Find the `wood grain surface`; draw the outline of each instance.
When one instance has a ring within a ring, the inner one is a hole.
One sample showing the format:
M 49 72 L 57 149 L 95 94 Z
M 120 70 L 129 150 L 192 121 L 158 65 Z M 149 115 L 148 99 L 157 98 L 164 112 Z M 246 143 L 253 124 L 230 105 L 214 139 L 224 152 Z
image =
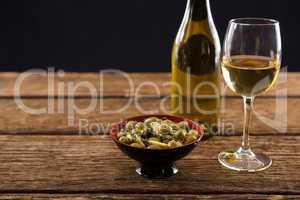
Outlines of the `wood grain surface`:
M 53 194 L 51 195 L 39 194 L 27 195 L 6 195 L 0 196 L 0 200 L 103 200 L 101 199 L 108 200 L 127 200 L 131 199 L 136 200 L 164 200 L 168 199 L 181 200 L 187 200 L 185 199 L 192 200 L 298 200 L 300 197 L 299 195 L 261 195 L 249 194 L 247 195 L 241 194 L 213 195 L 215 194 L 207 195 L 181 195 L 159 194 L 101 194 L 92 194 L 88 195 L 84 194 L 71 195 L 65 194 Z
M 11 133 L 28 134 L 37 133 L 41 134 L 45 133 L 58 134 L 76 134 L 88 132 L 89 129 L 93 133 L 105 133 L 110 123 L 117 122 L 122 119 L 143 114 L 156 114 L 169 113 L 169 102 L 159 98 L 128 99 L 120 98 L 90 99 L 54 99 L 50 100 L 46 99 L 33 99 L 23 99 L 21 103 L 35 111 L 39 109 L 50 108 L 40 115 L 36 112 L 31 113 L 25 112 L 17 106 L 15 100 L 11 99 L 0 99 L 0 109 L 3 113 L 0 117 L 0 133 Z M 272 98 L 261 98 L 256 100 L 255 105 L 255 111 L 252 124 L 251 133 L 257 135 L 265 135 L 272 134 L 277 135 L 296 134 L 300 134 L 300 128 L 299 124 L 300 114 L 299 110 L 300 106 L 300 98 L 291 98 L 287 99 L 281 98 L 276 99 Z M 238 98 L 225 98 L 221 116 L 222 118 L 221 134 L 226 134 L 235 135 L 242 133 L 243 119 L 242 99 Z M 95 108 L 90 111 L 84 113 L 93 100 L 96 102 Z M 53 101 L 53 106 L 48 107 L 49 101 Z M 99 108 L 102 101 L 103 109 Z M 76 111 L 74 107 L 78 107 L 80 110 Z M 116 111 L 124 107 L 125 109 L 121 111 Z M 58 108 L 61 104 L 61 110 Z M 53 113 L 50 109 L 53 108 Z
M 15 193 L 45 192 L 52 193 L 85 193 L 90 192 L 95 193 L 126 193 L 149 194 L 247 194 L 271 194 L 300 195 L 300 171 L 294 169 L 299 169 L 300 162 L 296 162 L 300 159 L 299 136 L 281 136 L 277 137 L 269 136 L 252 137 L 252 143 L 254 151 L 262 151 L 273 158 L 274 164 L 270 169 L 259 173 L 237 173 L 222 168 L 217 160 L 218 153 L 225 149 L 234 149 L 240 146 L 240 137 L 216 137 L 208 141 L 203 142 L 187 157 L 177 163 L 180 173 L 170 179 L 154 180 L 145 179 L 137 175 L 134 169 L 137 164 L 122 154 L 109 137 L 94 136 L 0 136 L 0 187 L 0 191 Z
M 131 73 L 127 74 L 109 73 L 102 74 L 96 73 L 65 73 L 62 75 L 54 74 L 50 75 L 44 74 L 35 74 L 31 75 L 16 73 L 1 73 L 0 84 L 0 96 L 7 97 L 11 97 L 15 96 L 14 89 L 17 83 L 21 83 L 20 91 L 20 95 L 26 97 L 43 97 L 47 96 L 62 97 L 68 97 L 68 89 L 76 87 L 74 96 L 81 97 L 109 96 L 112 97 L 124 97 L 140 95 L 163 96 L 168 96 L 170 93 L 170 87 L 171 75 L 168 73 Z M 280 77 L 275 87 L 267 93 L 260 95 L 263 96 L 300 96 L 300 87 L 299 85 L 300 73 L 281 73 Z M 223 83 L 223 91 L 225 95 L 232 96 L 237 96 L 227 88 L 226 89 Z M 92 92 L 86 87 L 87 85 L 96 90 L 96 93 Z M 59 92 L 58 88 L 61 87 L 63 92 Z
M 124 199 L 198 199 L 235 200 L 242 199 L 263 200 L 300 199 L 300 122 L 300 73 L 290 73 L 285 77 L 283 73 L 279 84 L 269 92 L 256 99 L 254 116 L 251 131 L 251 143 L 254 151 L 263 152 L 271 156 L 274 162 L 272 167 L 266 171 L 253 174 L 232 172 L 221 167 L 217 160 L 218 152 L 227 149 L 235 149 L 239 147 L 243 121 L 242 100 L 227 89 L 224 93 L 221 117 L 222 121 L 221 132 L 218 136 L 203 142 L 187 157 L 177 163 L 180 173 L 170 179 L 152 180 L 141 178 L 134 171 L 137 163 L 123 155 L 106 134 L 110 125 L 123 118 L 139 115 L 149 111 L 153 114 L 169 113 L 169 104 L 168 96 L 171 88 L 166 84 L 170 81 L 170 73 L 136 73 L 128 74 L 133 86 L 133 91 L 128 90 L 130 84 L 126 77 L 111 73 L 103 75 L 103 83 L 98 73 L 68 73 L 61 75 L 55 75 L 52 89 L 47 76 L 35 75 L 26 78 L 19 89 L 22 103 L 29 108 L 34 109 L 34 113 L 27 112 L 16 104 L 14 88 L 20 73 L 0 73 L 0 200 L 40 200 L 44 199 L 65 200 Z M 95 100 L 95 107 L 88 113 L 85 109 Z M 77 86 L 73 96 L 68 96 L 68 90 Z M 154 82 L 159 89 L 159 94 L 152 85 L 147 85 L 150 81 Z M 88 90 L 82 82 L 91 86 L 95 91 Z M 44 109 L 42 113 L 37 114 L 36 109 Z M 127 105 L 126 109 L 115 111 Z M 75 107 L 81 108 L 75 112 Z M 59 93 L 58 88 L 63 88 Z

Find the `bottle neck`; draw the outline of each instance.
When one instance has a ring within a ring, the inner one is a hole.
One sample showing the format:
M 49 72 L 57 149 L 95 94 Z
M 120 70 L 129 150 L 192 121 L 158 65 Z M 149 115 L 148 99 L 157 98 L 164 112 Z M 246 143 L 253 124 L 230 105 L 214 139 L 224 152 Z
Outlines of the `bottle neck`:
M 210 13 L 210 7 L 209 0 L 188 0 L 187 9 L 187 10 L 189 13 L 189 18 L 193 20 L 194 21 L 198 21 L 207 20 Z

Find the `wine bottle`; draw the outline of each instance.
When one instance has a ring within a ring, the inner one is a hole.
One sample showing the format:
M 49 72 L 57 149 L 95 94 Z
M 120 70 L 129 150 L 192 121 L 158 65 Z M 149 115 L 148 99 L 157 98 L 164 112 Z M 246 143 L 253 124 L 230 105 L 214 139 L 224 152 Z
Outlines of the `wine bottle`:
M 212 17 L 209 0 L 188 0 L 184 18 L 173 46 L 172 55 L 172 80 L 173 82 L 171 100 L 171 109 L 173 114 L 182 115 L 193 120 L 197 120 L 215 127 L 218 125 L 218 120 L 220 104 L 220 86 L 219 82 L 220 72 L 219 62 L 220 56 L 220 42 Z

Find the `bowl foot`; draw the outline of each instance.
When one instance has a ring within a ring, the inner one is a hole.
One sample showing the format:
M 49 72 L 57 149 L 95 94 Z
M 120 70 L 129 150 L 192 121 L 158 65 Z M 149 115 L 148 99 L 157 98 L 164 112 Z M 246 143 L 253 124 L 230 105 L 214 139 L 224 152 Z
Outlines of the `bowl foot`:
M 148 178 L 154 178 L 152 179 L 161 178 L 167 178 L 173 176 L 178 173 L 178 169 L 176 168 L 175 164 L 170 164 L 172 165 L 161 167 L 146 166 L 142 165 L 142 166 L 137 168 L 136 171 L 139 175 Z

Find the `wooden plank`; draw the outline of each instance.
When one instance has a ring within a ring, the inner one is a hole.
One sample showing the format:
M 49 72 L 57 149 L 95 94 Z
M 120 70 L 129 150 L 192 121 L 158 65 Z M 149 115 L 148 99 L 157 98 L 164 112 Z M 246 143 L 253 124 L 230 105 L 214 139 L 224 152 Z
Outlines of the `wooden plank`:
M 135 200 L 139 200 L 143 199 L 148 200 L 182 200 L 186 199 L 193 200 L 239 200 L 243 199 L 252 200 L 260 200 L 264 199 L 265 200 L 296 200 L 300 198 L 300 195 L 269 195 L 249 194 L 243 195 L 239 194 L 217 195 L 175 195 L 161 194 L 157 195 L 153 194 L 142 194 L 144 195 L 138 194 L 95 194 L 87 195 L 81 194 L 83 195 L 77 194 L 79 195 L 55 194 L 48 195 L 42 194 L 36 194 L 32 195 L 4 195 L 0 196 L 0 200 L 101 200 L 126 200 L 130 199 Z
M 68 91 L 77 86 L 78 86 L 73 95 L 79 97 L 102 96 L 107 96 L 126 97 L 130 96 L 143 95 L 166 96 L 170 95 L 170 85 L 166 84 L 171 81 L 171 77 L 170 73 L 131 73 L 127 74 L 129 79 L 125 76 L 117 74 L 105 74 L 102 79 L 98 73 L 66 73 L 62 76 L 54 75 L 53 87 L 49 91 L 49 87 L 52 82 L 48 80 L 48 76 L 34 75 L 26 77 L 24 81 L 21 82 L 20 95 L 26 97 L 43 97 L 47 96 L 62 97 L 68 96 Z M 288 96 L 300 96 L 300 86 L 299 82 L 300 78 L 300 73 L 288 73 L 287 78 L 283 72 L 281 77 L 279 80 L 280 84 L 277 84 L 275 88 L 261 96 L 274 96 L 279 95 L 284 96 L 286 91 Z M 12 97 L 16 95 L 14 89 L 16 82 L 20 77 L 20 73 L 0 73 L 0 97 Z M 86 81 L 94 89 L 92 92 L 84 86 L 78 84 Z M 236 96 L 227 88 L 225 94 L 228 96 Z M 154 83 L 157 88 L 152 85 L 147 84 L 148 82 Z M 129 90 L 131 84 L 130 79 L 132 82 L 132 90 Z M 63 92 L 58 92 L 61 87 Z M 101 80 L 103 81 L 101 85 Z
M 274 164 L 270 169 L 259 173 L 237 173 L 222 168 L 217 160 L 217 156 L 220 151 L 230 148 L 237 148 L 240 144 L 240 137 L 217 137 L 202 143 L 186 158 L 176 163 L 181 173 L 168 179 L 156 180 L 149 180 L 138 176 L 134 169 L 137 164 L 122 154 L 109 138 L 94 136 L 19 136 L 0 136 L 0 192 L 14 194 L 21 193 L 58 193 L 62 194 L 69 193 L 105 193 L 110 194 L 114 193 L 125 194 L 195 194 L 255 194 L 300 195 L 300 163 L 295 161 L 300 159 L 300 136 L 252 137 L 253 151 L 261 151 L 272 157 Z
M 154 95 L 155 93 L 153 87 L 142 87 L 139 91 L 138 87 L 145 81 L 154 81 L 161 90 L 161 96 L 169 92 L 169 87 L 162 87 L 162 85 L 170 80 L 170 74 L 158 73 L 132 73 L 124 75 L 109 73 L 102 76 L 98 73 L 67 73 L 62 76 L 55 75 L 52 83 L 49 81 L 47 76 L 35 75 L 28 76 L 22 83 L 20 90 L 20 95 L 24 97 L 27 96 L 33 97 L 58 96 L 68 96 L 68 92 L 69 88 L 73 88 L 81 82 L 88 82 L 97 92 L 92 94 L 88 88 L 83 86 L 76 89 L 74 96 L 78 97 L 103 96 L 126 96 L 134 96 L 136 90 L 138 89 L 140 94 Z M 5 97 L 10 97 L 15 96 L 14 88 L 20 74 L 18 73 L 0 73 L 0 96 Z M 52 91 L 49 95 L 49 87 L 53 82 L 53 87 L 50 87 Z M 61 87 L 63 92 L 59 92 L 59 87 Z M 132 86 L 132 92 L 128 89 Z
M 33 114 L 25 112 L 17 106 L 15 101 L 11 99 L 0 99 L 0 132 L 2 134 L 11 134 L 15 133 L 20 134 L 74 134 L 90 132 L 91 134 L 106 133 L 110 124 L 125 118 L 140 115 L 147 111 L 153 111 L 153 114 L 157 114 L 168 113 L 170 103 L 167 100 L 163 105 L 163 99 L 155 98 L 134 99 L 125 110 L 112 113 L 107 112 L 119 109 L 125 106 L 131 100 L 122 98 L 118 99 L 104 98 L 106 99 L 23 99 L 24 105 L 33 109 L 47 108 L 48 104 L 53 103 L 53 113 Z M 300 124 L 297 122 L 300 117 L 300 113 L 298 109 L 300 106 L 300 98 L 279 99 L 267 98 L 262 99 L 257 99 L 255 103 L 255 114 L 252 125 L 251 132 L 254 135 L 274 134 L 276 135 L 281 134 L 285 135 L 290 134 L 300 134 Z M 222 133 L 236 135 L 242 133 L 243 119 L 242 99 L 228 98 L 224 102 L 225 107 L 222 112 L 222 124 L 221 129 Z M 68 107 L 68 105 L 74 105 L 82 109 L 86 109 L 93 100 L 96 100 L 96 107 L 92 111 L 87 113 L 74 111 L 73 107 Z M 100 104 L 101 100 L 103 108 L 101 111 Z M 61 105 L 61 111 L 57 108 Z M 166 111 L 162 108 L 166 107 Z M 265 117 L 262 121 L 261 117 Z M 285 105 L 287 106 L 285 111 Z

